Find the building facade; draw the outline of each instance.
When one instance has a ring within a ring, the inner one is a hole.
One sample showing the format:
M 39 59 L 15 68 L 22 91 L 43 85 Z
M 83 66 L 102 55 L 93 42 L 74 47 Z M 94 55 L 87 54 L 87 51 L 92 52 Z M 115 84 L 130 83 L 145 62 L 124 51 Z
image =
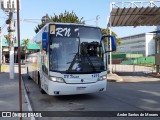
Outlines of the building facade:
M 21 60 L 24 61 L 25 57 L 26 54 L 30 54 L 36 52 L 38 52 L 40 48 L 40 46 L 38 44 L 34 43 L 28 43 L 27 46 L 27 50 L 23 50 L 23 46 L 24 47 L 22 43 L 23 43 L 23 39 L 21 42 L 20 40 L 21 48 L 21 52 L 20 50 L 21 54 Z M 2 56 L 1 60 L 2 64 L 7 63 L 9 63 L 9 49 L 8 44 L 5 38 L 2 38 L 1 41 L 2 41 L 1 45 L 2 49 L 2 54 L 1 52 Z M 14 62 L 17 63 L 18 63 L 18 43 L 14 43 Z
M 132 36 L 122 37 L 121 40 L 121 44 L 122 45 L 118 46 L 118 54 L 143 54 L 145 56 L 154 55 L 155 53 L 155 45 L 154 38 L 155 34 L 153 33 L 142 33 L 144 34 L 130 35 Z

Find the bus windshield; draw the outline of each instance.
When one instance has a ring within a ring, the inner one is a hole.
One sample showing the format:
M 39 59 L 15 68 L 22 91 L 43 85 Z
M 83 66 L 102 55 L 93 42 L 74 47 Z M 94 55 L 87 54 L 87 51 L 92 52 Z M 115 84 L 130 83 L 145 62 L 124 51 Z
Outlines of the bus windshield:
M 52 36 L 50 42 L 50 48 L 49 52 L 50 58 L 49 63 L 50 61 L 50 71 L 55 71 L 67 73 L 75 73 L 79 74 L 84 73 L 98 73 L 104 71 L 105 67 L 104 68 L 103 55 L 103 48 L 101 44 L 100 43 L 101 35 L 102 37 L 100 29 L 96 28 L 84 27 L 79 27 L 79 36 L 75 37 L 58 37 Z

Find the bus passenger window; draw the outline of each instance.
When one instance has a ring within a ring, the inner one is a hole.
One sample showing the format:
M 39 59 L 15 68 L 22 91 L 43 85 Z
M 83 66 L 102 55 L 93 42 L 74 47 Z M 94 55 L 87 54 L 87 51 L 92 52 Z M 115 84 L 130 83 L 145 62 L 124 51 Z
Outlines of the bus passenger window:
M 42 64 L 42 71 L 47 74 L 48 74 L 48 69 L 46 63 L 48 61 L 46 61 L 44 56 L 42 56 L 42 62 L 41 60 Z

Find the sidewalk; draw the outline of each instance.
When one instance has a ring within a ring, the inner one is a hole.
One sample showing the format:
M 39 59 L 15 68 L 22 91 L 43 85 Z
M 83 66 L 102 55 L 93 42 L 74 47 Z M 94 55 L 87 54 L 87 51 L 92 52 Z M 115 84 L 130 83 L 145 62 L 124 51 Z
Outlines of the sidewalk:
M 20 110 L 19 105 L 19 87 L 18 70 L 16 66 L 15 69 L 14 79 L 11 80 L 9 77 L 9 66 L 7 67 L 5 67 L 5 73 L 4 71 L 0 73 L 0 111 L 11 111 L 15 112 L 13 111 L 18 111 Z M 24 91 L 24 87 L 22 82 L 22 110 L 24 111 L 28 111 L 28 107 L 27 102 L 25 98 Z M 9 118 L 12 120 L 16 120 L 20 119 L 16 117 L 14 118 Z M 23 120 L 30 120 L 30 118 L 23 118 Z M 2 118 L 5 119 L 10 119 L 8 118 Z

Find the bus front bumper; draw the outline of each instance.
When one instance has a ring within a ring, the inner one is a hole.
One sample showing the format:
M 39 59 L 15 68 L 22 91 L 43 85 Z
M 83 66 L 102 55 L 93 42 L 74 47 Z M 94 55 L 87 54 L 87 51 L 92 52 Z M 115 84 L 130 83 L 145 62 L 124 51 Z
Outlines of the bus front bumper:
M 47 91 L 45 90 L 49 95 L 55 95 L 53 96 L 64 95 L 69 95 L 80 94 L 84 94 L 98 92 L 106 91 L 107 81 L 105 80 L 101 81 L 99 81 L 95 83 L 81 84 L 70 84 L 62 83 L 54 82 L 50 81 L 49 84 Z

